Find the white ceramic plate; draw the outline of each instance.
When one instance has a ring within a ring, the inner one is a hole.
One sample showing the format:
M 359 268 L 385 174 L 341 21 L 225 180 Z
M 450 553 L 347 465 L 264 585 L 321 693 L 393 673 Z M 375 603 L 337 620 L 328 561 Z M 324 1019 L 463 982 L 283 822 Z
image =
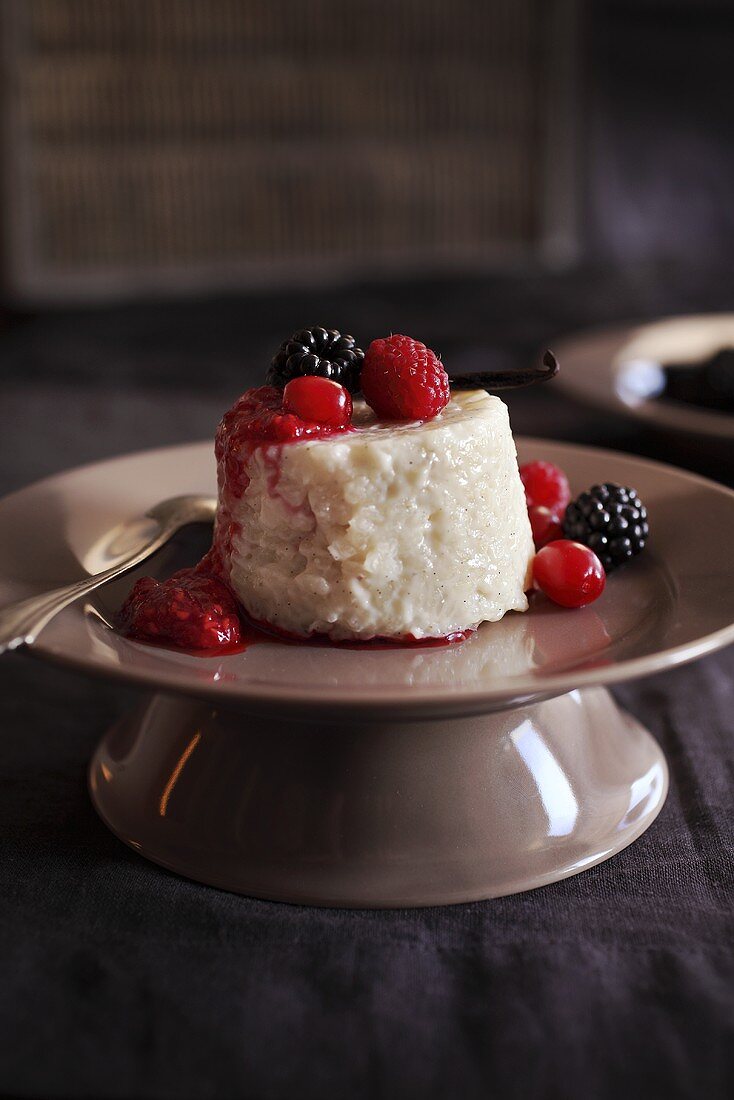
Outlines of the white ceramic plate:
M 600 408 L 639 419 L 663 429 L 694 434 L 731 447 L 734 440 L 734 416 L 685 404 L 656 399 L 649 394 L 656 389 L 657 364 L 669 362 L 684 363 L 704 358 L 725 347 L 734 347 L 734 314 L 720 314 L 668 318 L 651 324 L 622 326 L 580 334 L 554 343 L 554 351 L 561 365 L 561 372 L 556 383 L 574 397 Z
M 68 608 L 42 632 L 34 647 L 36 655 L 86 671 L 156 688 L 230 702 L 254 711 L 393 714 L 422 716 L 478 713 L 555 695 L 583 686 L 614 683 L 692 659 L 734 640 L 734 493 L 721 486 L 677 469 L 610 452 L 536 440 L 519 440 L 520 461 L 543 457 L 565 467 L 575 493 L 597 481 L 610 480 L 634 486 L 648 505 L 652 533 L 648 550 L 636 561 L 612 576 L 600 601 L 579 611 L 563 610 L 539 596 L 527 614 L 510 613 L 500 624 L 487 624 L 464 644 L 445 648 L 365 651 L 273 644 L 255 645 L 243 653 L 221 658 L 201 659 L 128 641 L 106 625 L 132 583 L 131 576 L 100 593 L 95 603 Z M 109 544 L 110 531 L 163 498 L 189 492 L 215 492 L 215 474 L 211 443 L 201 443 L 134 454 L 57 475 L 0 501 L 0 604 L 77 578 L 104 565 L 98 547 Z M 161 575 L 195 560 L 197 547 L 163 550 L 146 571 Z M 203 548 L 206 531 L 201 531 L 198 550 Z

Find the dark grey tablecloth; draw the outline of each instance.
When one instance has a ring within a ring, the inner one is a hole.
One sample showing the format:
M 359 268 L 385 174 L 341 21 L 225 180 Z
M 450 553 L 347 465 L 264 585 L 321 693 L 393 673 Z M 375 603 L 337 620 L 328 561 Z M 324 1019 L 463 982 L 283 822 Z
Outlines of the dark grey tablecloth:
M 576 878 L 527 894 L 483 903 L 415 911 L 359 912 L 306 909 L 239 898 L 179 879 L 141 860 L 115 840 L 96 818 L 85 791 L 85 766 L 97 739 L 135 694 L 16 655 L 0 660 L 0 1094 L 8 1096 L 129 1098 L 324 1097 L 725 1097 L 734 1089 L 734 954 L 732 837 L 734 736 L 734 650 L 620 689 L 616 695 L 661 741 L 671 768 L 671 792 L 658 822 L 630 849 Z M 0 475 L 3 491 L 73 463 L 119 451 L 208 435 L 225 401 L 253 380 L 252 367 L 239 369 L 237 345 L 259 310 L 257 355 L 295 312 L 276 301 L 241 309 L 230 304 L 31 319 L 13 325 L 0 340 L 11 377 L 3 397 L 4 424 L 18 425 L 0 437 Z M 634 287 L 560 280 L 540 291 L 525 283 L 519 299 L 535 320 L 523 326 L 522 310 L 502 321 L 503 299 L 455 292 L 454 325 L 493 315 L 497 361 L 517 360 L 563 325 L 633 313 Z M 559 398 L 530 394 L 511 400 L 516 430 L 610 444 L 695 465 L 696 452 L 573 408 Z M 373 299 L 359 320 L 368 331 L 401 327 L 440 342 L 440 325 L 425 307 L 439 292 L 430 288 L 390 303 Z M 687 284 L 666 308 L 696 307 L 697 293 Z M 208 346 L 212 348 L 211 390 L 195 380 Z M 325 317 L 322 304 L 309 299 L 296 318 Z M 462 366 L 486 353 L 460 353 L 456 331 L 453 337 Z M 564 303 L 583 295 L 585 310 L 572 313 Z

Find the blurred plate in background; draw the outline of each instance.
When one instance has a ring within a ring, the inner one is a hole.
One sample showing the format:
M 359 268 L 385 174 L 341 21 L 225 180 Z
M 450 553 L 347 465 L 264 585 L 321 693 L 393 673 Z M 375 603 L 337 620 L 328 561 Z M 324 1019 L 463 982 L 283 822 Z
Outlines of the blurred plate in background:
M 619 414 L 636 418 L 664 430 L 694 434 L 722 444 L 734 442 L 734 415 L 727 411 L 704 407 L 664 397 L 665 375 L 664 366 L 672 370 L 708 361 L 720 353 L 734 349 L 734 314 L 714 314 L 671 318 L 640 325 L 628 325 L 581 334 L 557 342 L 553 347 L 562 368 L 557 384 L 573 397 L 585 403 Z

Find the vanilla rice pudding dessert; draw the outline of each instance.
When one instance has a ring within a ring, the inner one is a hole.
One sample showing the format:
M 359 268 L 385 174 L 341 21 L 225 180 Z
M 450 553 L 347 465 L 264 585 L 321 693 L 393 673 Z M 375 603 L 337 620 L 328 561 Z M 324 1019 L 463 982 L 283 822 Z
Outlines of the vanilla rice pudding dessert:
M 507 409 L 501 399 L 479 390 L 456 394 L 435 416 L 420 420 L 386 420 L 358 401 L 348 431 L 253 443 L 251 431 L 237 431 L 238 418 L 224 421 L 218 437 L 219 505 L 215 540 L 222 573 L 250 617 L 296 636 L 325 635 L 336 641 L 388 638 L 443 638 L 501 618 L 508 610 L 524 611 L 534 548 Z
M 635 490 L 609 482 L 593 486 L 573 500 L 565 473 L 550 462 L 535 460 L 519 469 L 506 406 L 491 391 L 551 380 L 559 369 L 554 355 L 546 350 L 540 364 L 511 371 L 474 372 L 449 378 L 438 356 L 421 342 L 397 333 L 371 342 L 366 354 L 341 332 L 315 325 L 284 340 L 267 373 L 265 385 L 247 390 L 225 414 L 215 436 L 218 484 L 218 503 L 212 548 L 195 567 L 178 571 L 165 581 L 143 576 L 132 588 L 116 619 L 128 638 L 206 656 L 230 654 L 279 637 L 323 643 L 442 644 L 461 641 L 483 622 L 497 622 L 509 611 L 526 611 L 530 582 L 560 606 L 579 609 L 604 593 L 607 574 L 644 550 L 649 533 L 646 509 Z M 514 631 L 495 631 L 501 650 Z

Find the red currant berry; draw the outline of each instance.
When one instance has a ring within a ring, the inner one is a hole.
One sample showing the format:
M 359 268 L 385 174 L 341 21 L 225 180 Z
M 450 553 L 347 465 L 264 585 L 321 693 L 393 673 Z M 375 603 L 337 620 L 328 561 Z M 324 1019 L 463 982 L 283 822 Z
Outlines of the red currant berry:
M 546 507 L 533 505 L 528 508 L 528 512 L 534 543 L 537 551 L 551 541 L 563 539 L 563 531 L 561 522 L 556 514 Z
M 579 543 L 562 539 L 548 543 L 536 554 L 533 564 L 533 585 L 555 602 L 565 607 L 574 608 L 585 606 L 598 598 L 604 590 L 606 579 L 604 568 L 593 551 Z
M 549 462 L 541 461 L 534 461 L 520 466 L 520 474 L 525 490 L 528 506 L 544 506 L 558 515 L 562 515 L 571 498 L 570 488 L 566 475 L 561 469 Z
M 352 400 L 348 391 L 339 383 L 313 375 L 294 378 L 285 387 L 283 395 L 283 407 L 285 411 L 294 414 L 303 420 L 334 428 L 343 429 L 350 424 L 352 413 Z

